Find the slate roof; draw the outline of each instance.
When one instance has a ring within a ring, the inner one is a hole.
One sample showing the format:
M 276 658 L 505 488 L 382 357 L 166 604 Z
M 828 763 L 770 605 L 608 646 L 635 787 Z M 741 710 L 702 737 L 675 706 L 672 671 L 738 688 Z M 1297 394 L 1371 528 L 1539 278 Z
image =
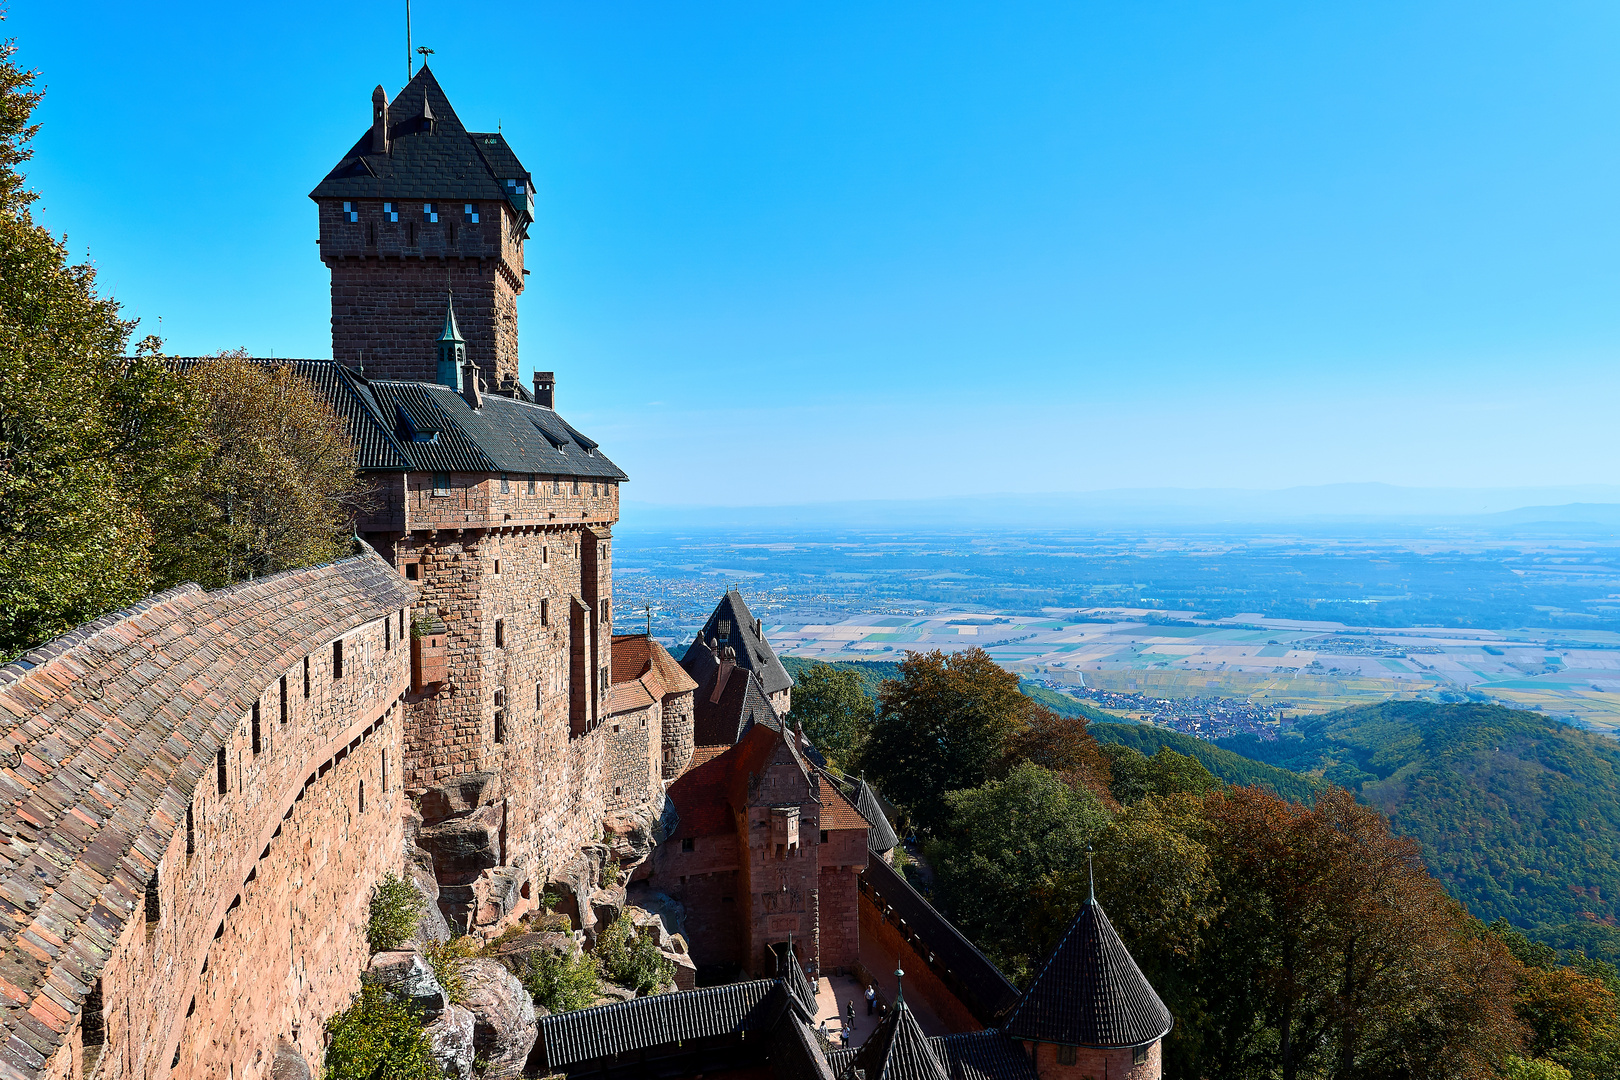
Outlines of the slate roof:
M 0 669 L 0 1029 L 0 1070 L 11 1076 L 39 1076 L 63 1040 L 128 920 L 142 917 L 145 886 L 184 816 L 193 791 L 214 766 L 214 755 L 266 685 L 301 659 L 342 634 L 412 604 L 416 590 L 367 547 L 362 555 L 210 592 L 185 584 L 83 626 Z
M 355 145 L 310 194 L 312 199 L 384 198 L 458 201 L 508 201 L 524 224 L 533 220 L 533 187 L 531 177 L 500 133 L 470 133 L 463 125 L 428 66 L 424 65 L 389 105 L 390 149 L 385 153 L 371 153 L 371 129 L 369 124 Z M 434 116 L 430 129 L 422 122 L 424 100 Z M 522 184 L 521 193 L 508 180 Z
M 1008 1033 L 1020 1039 L 1092 1047 L 1123 1047 L 1149 1044 L 1165 1036 L 1174 1024 L 1171 1014 L 1140 971 L 1097 902 L 1088 900 L 1010 1015 L 1005 1026 Z
M 843 1078 L 855 1080 L 857 1072 L 866 1080 L 950 1080 L 945 1068 L 904 999 L 903 992 L 897 995 L 895 1004 L 839 1074 Z
M 899 841 L 875 793 L 863 778 L 858 780 L 854 802 L 857 810 L 871 826 L 868 836 L 868 845 L 870 850 L 881 855 L 897 846 Z
M 360 372 L 329 360 L 252 358 L 251 363 L 289 366 L 311 383 L 345 421 L 356 448 L 356 468 L 362 471 L 401 471 L 533 474 L 620 482 L 629 479 L 592 441 L 552 410 L 529 401 L 486 392 L 481 398 L 482 408 L 475 411 L 455 389 L 440 384 L 394 380 L 368 380 Z M 168 362 L 178 370 L 187 370 L 203 362 L 203 358 L 174 358 Z
M 728 645 L 735 649 L 737 666 L 756 672 L 766 695 L 773 695 L 793 687 L 793 681 L 763 635 L 740 593 L 732 588 L 721 599 L 683 657 L 683 667 L 689 660 L 702 658 L 696 655 L 710 652 L 704 643 L 713 638 L 720 647 Z M 729 623 L 727 635 L 719 633 L 719 625 L 723 620 Z
M 723 665 L 704 648 L 699 650 L 701 659 L 690 651 L 682 666 L 697 684 L 694 700 L 694 742 L 696 746 L 734 744 L 740 740 L 753 725 L 759 724 L 774 730 L 782 730 L 782 723 L 771 704 L 756 674 L 739 666 L 730 668 L 722 682 Z
M 934 955 L 937 962 L 948 970 L 960 986 L 958 996 L 980 1022 L 990 1026 L 1018 999 L 1018 991 L 992 963 L 942 915 L 911 887 L 899 873 L 881 860 L 872 859 L 860 876 L 863 886 L 891 908 L 908 930 L 918 935 Z
M 798 1048 L 815 1044 L 804 1039 L 815 1011 L 801 1002 L 787 979 L 773 978 L 657 995 L 540 1018 L 537 1046 L 549 1071 L 661 1045 L 716 1036 L 779 1032 L 785 1022 L 799 1029 Z M 796 1076 L 825 1074 L 825 1065 L 818 1071 L 814 1062 L 798 1062 L 791 1070 Z
M 975 1032 L 929 1037 L 928 1044 L 951 1080 L 1037 1080 L 1032 1063 L 1019 1042 L 992 1028 Z M 849 1065 L 860 1051 L 856 1048 L 835 1050 L 827 1056 L 834 1075 L 846 1077 Z

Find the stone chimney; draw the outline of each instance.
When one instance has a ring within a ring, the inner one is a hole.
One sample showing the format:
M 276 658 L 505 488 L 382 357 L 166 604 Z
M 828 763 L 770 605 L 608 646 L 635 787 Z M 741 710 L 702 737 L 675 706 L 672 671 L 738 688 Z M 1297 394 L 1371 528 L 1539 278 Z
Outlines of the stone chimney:
M 464 362 L 461 369 L 462 375 L 462 395 L 471 408 L 476 410 L 482 408 L 480 389 L 480 376 L 478 366 L 469 360 Z
M 729 646 L 720 649 L 718 656 L 719 666 L 716 676 L 714 688 L 709 699 L 710 703 L 717 703 L 723 694 L 730 677 L 736 667 L 735 650 Z
M 371 134 L 371 152 L 378 154 L 389 152 L 389 108 L 383 86 L 379 85 L 374 89 L 372 97 L 373 119 Z
M 536 403 L 548 408 L 555 409 L 555 377 L 553 372 L 544 372 L 536 371 L 533 377 L 534 385 L 534 395 Z

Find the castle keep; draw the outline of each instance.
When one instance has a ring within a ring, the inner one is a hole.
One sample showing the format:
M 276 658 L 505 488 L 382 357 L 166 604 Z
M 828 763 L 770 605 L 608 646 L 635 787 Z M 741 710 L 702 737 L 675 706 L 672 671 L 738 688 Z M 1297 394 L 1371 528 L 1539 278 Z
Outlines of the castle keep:
M 348 1006 L 364 975 L 416 1008 L 438 1067 L 455 1080 L 547 1075 L 815 1080 L 1155 1080 L 1170 1016 L 1095 903 L 1089 902 L 1023 994 L 892 868 L 897 839 L 878 792 L 832 768 L 791 719 L 793 682 L 740 592 L 728 591 L 678 661 L 646 634 L 613 634 L 613 535 L 625 473 L 560 413 L 552 372 L 521 382 L 515 304 L 533 205 L 532 181 L 500 134 L 467 132 L 425 65 L 393 100 L 375 90 L 369 127 L 313 192 L 332 289 L 333 360 L 282 360 L 320 392 L 347 425 L 357 470 L 373 497 L 348 559 L 210 592 L 186 585 L 80 628 L 0 670 L 0 999 L 0 1080 L 306 1080 L 325 1055 L 327 1021 Z M 533 950 L 590 948 L 623 915 L 674 969 L 674 991 L 539 1018 L 515 971 Z M 371 891 L 389 873 L 401 875 L 426 903 L 411 942 L 374 954 L 365 935 Z M 829 1051 L 815 1028 L 837 987 L 870 987 L 887 1011 L 858 1048 Z M 453 1002 L 418 950 L 465 934 L 504 951 L 468 962 L 466 999 Z

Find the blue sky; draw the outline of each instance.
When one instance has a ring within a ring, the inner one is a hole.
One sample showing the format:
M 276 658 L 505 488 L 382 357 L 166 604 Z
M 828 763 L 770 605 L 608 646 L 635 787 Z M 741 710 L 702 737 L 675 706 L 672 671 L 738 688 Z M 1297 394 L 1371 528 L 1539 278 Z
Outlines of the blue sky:
M 519 320 L 525 367 L 557 370 L 560 407 L 632 474 L 627 498 L 648 502 L 741 504 L 1164 486 L 1267 488 L 1358 480 L 1433 487 L 1613 483 L 1620 451 L 1619 397 L 1620 9 L 1611 4 L 908 3 L 460 4 L 415 0 L 415 37 L 469 127 L 501 127 L 536 179 L 538 195 Z M 102 284 L 180 353 L 244 346 L 261 355 L 329 356 L 328 304 L 309 191 L 366 126 L 371 87 L 396 91 L 406 77 L 402 4 L 16 4 L 5 26 L 48 86 L 31 180 L 43 194 L 41 219 L 99 265 Z

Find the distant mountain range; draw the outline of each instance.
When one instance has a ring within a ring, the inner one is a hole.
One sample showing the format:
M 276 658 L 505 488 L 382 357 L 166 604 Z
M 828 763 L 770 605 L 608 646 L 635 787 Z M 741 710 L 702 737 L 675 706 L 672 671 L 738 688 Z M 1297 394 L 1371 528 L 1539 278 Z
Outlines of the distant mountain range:
M 1594 485 L 1502 488 L 1411 488 L 1379 483 L 1348 483 L 1269 490 L 1151 488 L 1036 494 L 999 494 L 919 500 L 881 500 L 738 507 L 667 506 L 626 501 L 622 525 L 629 529 L 738 528 L 820 531 L 843 528 L 1061 528 L 1142 525 L 1155 526 L 1320 525 L 1403 522 L 1492 528 L 1520 528 L 1541 523 L 1564 529 L 1578 525 L 1606 531 L 1620 525 L 1620 485 Z

